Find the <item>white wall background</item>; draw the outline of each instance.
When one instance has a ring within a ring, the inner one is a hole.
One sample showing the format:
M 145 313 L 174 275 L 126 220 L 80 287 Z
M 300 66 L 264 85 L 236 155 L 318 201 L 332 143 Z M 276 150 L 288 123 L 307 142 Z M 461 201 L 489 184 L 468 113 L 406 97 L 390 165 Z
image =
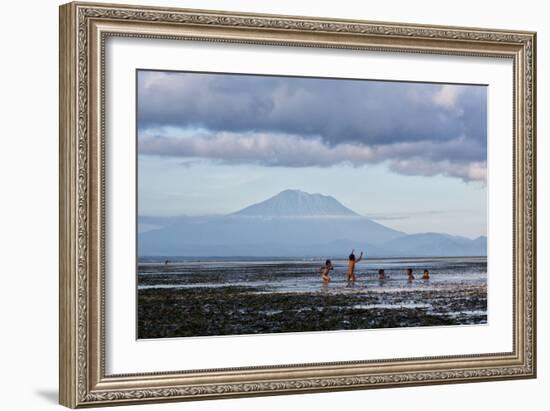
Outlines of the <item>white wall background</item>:
M 0 84 L 0 334 L 0 408 L 7 410 L 45 410 L 62 409 L 57 405 L 58 283 L 57 183 L 58 41 L 58 1 L 52 0 L 5 2 L 2 6 Z M 145 1 L 127 0 L 137 4 L 333 17 L 403 22 L 534 30 L 538 32 L 538 159 L 538 200 L 539 378 L 535 380 L 501 382 L 271 397 L 127 407 L 138 410 L 253 410 L 260 408 L 267 410 L 313 408 L 320 410 L 349 409 L 464 410 L 491 409 L 508 410 L 523 408 L 534 410 L 546 409 L 550 379 L 550 325 L 550 302 L 544 295 L 550 292 L 549 230 L 550 188 L 550 161 L 545 163 L 550 147 L 547 137 L 550 131 L 547 113 L 550 109 L 549 83 L 545 73 L 550 72 L 550 29 L 545 2 L 526 0 L 520 2 L 465 0 L 457 2 L 395 0 L 382 2 L 281 0 L 225 0 Z

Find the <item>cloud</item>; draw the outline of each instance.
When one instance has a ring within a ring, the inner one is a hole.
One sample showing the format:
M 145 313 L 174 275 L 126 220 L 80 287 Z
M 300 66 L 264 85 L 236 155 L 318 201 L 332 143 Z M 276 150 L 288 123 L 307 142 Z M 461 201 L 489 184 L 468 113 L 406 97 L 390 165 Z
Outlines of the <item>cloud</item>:
M 390 162 L 390 169 L 395 172 L 407 175 L 416 175 L 427 176 L 442 175 L 450 177 L 457 177 L 465 181 L 481 181 L 485 183 L 487 178 L 487 173 L 486 169 L 487 165 L 486 161 L 475 162 L 463 164 L 447 160 L 427 162 L 423 159 L 415 158 L 410 159 L 397 159 Z
M 347 163 L 357 166 L 365 164 L 374 160 L 374 153 L 369 147 L 350 144 L 340 144 L 332 147 L 326 144 L 319 138 L 307 138 L 281 134 L 251 133 L 243 134 L 222 132 L 211 135 L 201 134 L 177 138 L 157 137 L 141 138 L 140 143 L 140 154 L 152 154 L 165 156 L 215 159 L 230 163 L 254 163 L 269 166 L 296 167 L 309 167 L 313 166 L 326 167 L 342 163 Z
M 430 176 L 443 175 L 460 178 L 465 181 L 486 181 L 486 162 L 462 162 L 462 158 L 470 157 L 470 147 L 463 143 L 463 138 L 441 142 L 425 141 L 413 143 L 396 143 L 388 145 L 368 145 L 353 143 L 343 143 L 331 146 L 318 137 L 312 138 L 283 134 L 257 133 L 233 133 L 229 132 L 211 133 L 204 132 L 196 134 L 184 133 L 180 136 L 142 135 L 139 142 L 139 154 L 175 157 L 209 159 L 232 164 L 256 164 L 272 167 L 327 167 L 344 164 L 356 167 L 386 162 L 392 170 L 401 174 Z M 451 152 L 457 160 L 440 160 L 448 156 Z
M 448 85 L 442 85 L 438 91 L 433 95 L 433 101 L 435 104 L 443 107 L 449 109 L 455 108 L 458 101 L 459 96 L 464 92 L 464 88 Z
M 138 127 L 140 153 L 196 158 L 204 158 L 233 163 L 254 163 L 269 166 L 303 167 L 312 166 L 327 167 L 337 164 L 346 163 L 356 166 L 384 162 L 395 172 L 413 175 L 445 175 L 468 180 L 485 181 L 487 119 L 486 86 L 452 85 L 420 83 L 241 75 L 139 71 L 138 76 Z M 177 132 L 166 133 L 167 128 Z
M 378 143 L 398 141 L 412 141 L 434 138 L 441 140 L 451 139 L 475 128 L 485 134 L 485 120 L 486 88 L 482 86 L 449 85 L 353 80 L 241 75 L 224 75 L 193 73 L 164 73 L 144 71 L 138 73 L 138 115 L 140 128 L 165 126 L 202 128 L 214 131 L 246 132 L 250 130 L 312 136 L 321 136 L 329 144 L 357 141 L 365 143 Z
M 388 213 L 384 213 L 366 214 L 365 216 L 371 219 L 378 221 L 384 221 L 405 220 L 413 218 L 420 216 L 431 216 L 435 215 L 446 214 L 454 211 L 450 210 L 429 210 L 425 211 L 421 211 L 404 213 L 398 213 L 392 212 Z

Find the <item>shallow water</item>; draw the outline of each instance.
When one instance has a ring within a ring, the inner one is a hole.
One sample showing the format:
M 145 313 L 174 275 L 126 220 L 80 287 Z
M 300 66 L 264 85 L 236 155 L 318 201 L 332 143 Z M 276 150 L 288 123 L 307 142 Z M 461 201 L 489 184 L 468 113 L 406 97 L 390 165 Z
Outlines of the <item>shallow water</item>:
M 384 259 L 360 261 L 356 267 L 357 280 L 352 288 L 346 281 L 347 260 L 333 260 L 334 270 L 330 272 L 331 281 L 327 288 L 321 282 L 320 269 L 323 265 L 323 261 L 299 261 L 295 260 L 283 261 L 207 261 L 155 262 L 139 263 L 138 289 L 161 288 L 190 288 L 201 287 L 212 288 L 233 286 L 257 288 L 264 292 L 313 292 L 317 291 L 340 292 L 353 292 L 359 290 L 377 292 L 395 292 L 417 290 L 435 290 L 443 288 L 453 288 L 472 285 L 485 285 L 487 280 L 486 268 L 486 257 L 459 257 L 461 258 Z M 412 268 L 416 279 L 409 283 L 405 272 L 406 268 Z M 378 278 L 378 269 L 385 269 L 386 279 L 382 282 Z M 429 269 L 430 279 L 425 281 L 420 278 L 424 269 Z

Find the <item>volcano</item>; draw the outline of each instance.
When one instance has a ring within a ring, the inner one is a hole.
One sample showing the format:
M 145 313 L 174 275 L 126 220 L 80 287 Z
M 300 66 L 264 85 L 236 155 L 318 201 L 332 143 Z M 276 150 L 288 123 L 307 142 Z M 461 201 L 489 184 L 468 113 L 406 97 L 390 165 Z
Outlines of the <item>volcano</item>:
M 139 216 L 138 223 L 140 230 L 138 241 L 138 252 L 140 257 L 168 256 L 191 257 L 340 257 L 348 255 L 351 249 L 364 250 L 370 257 L 441 256 L 469 256 L 486 255 L 486 237 L 473 240 L 463 237 L 437 233 L 427 233 L 407 234 L 387 227 L 357 213 L 344 205 L 332 196 L 288 189 L 258 203 L 253 204 L 228 215 L 195 217 L 161 217 Z

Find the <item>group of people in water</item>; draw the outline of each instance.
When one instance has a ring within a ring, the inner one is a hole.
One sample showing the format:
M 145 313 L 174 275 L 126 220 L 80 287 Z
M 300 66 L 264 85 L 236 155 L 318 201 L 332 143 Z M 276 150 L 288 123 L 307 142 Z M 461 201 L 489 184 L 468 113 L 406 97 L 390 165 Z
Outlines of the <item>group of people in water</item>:
M 363 253 L 362 251 L 357 259 L 354 253 L 353 249 L 348 258 L 348 267 L 346 275 L 348 284 L 352 284 L 356 282 L 355 267 L 356 264 L 363 259 Z M 323 282 L 324 285 L 328 285 L 331 279 L 330 277 L 330 273 L 334 268 L 330 259 L 327 259 L 324 266 L 320 269 Z M 406 272 L 409 284 L 415 279 L 412 268 L 407 268 Z M 384 281 L 387 277 L 384 269 L 379 269 L 378 272 L 379 280 Z M 423 280 L 430 280 L 430 275 L 428 270 L 424 269 L 422 277 Z

